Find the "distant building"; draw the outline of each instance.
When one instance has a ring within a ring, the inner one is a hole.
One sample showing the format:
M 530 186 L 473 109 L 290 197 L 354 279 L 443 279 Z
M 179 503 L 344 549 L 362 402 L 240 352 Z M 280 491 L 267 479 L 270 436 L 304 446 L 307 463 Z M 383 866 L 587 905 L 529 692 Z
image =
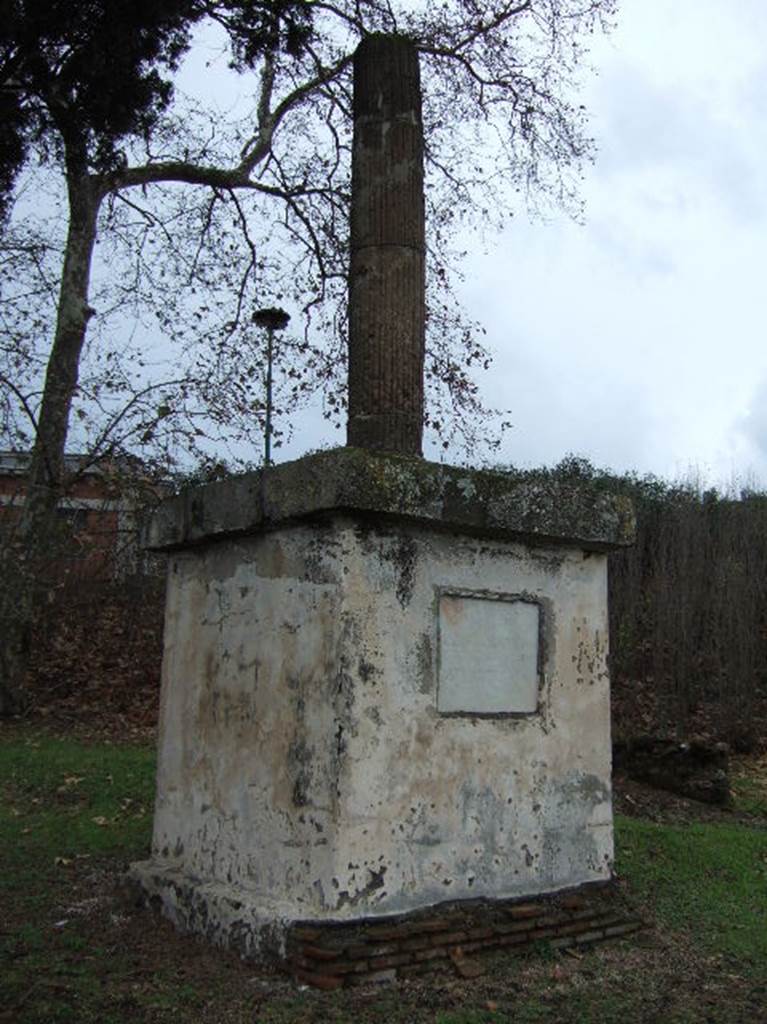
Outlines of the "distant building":
M 51 553 L 53 560 L 62 573 L 90 578 L 128 575 L 147 568 L 139 537 L 142 512 L 163 489 L 152 482 L 140 460 L 126 457 L 93 461 L 85 455 L 65 455 L 66 486 L 57 509 L 61 529 L 57 538 L 57 550 Z M 0 451 L 0 529 L 5 540 L 12 542 L 16 523 L 25 499 L 30 452 Z

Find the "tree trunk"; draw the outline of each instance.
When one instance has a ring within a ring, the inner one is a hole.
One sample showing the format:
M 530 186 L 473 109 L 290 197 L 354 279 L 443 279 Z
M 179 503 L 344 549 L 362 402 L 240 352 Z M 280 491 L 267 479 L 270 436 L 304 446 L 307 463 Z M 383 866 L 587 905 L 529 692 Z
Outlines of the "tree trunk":
M 3 641 L 0 656 L 0 715 L 12 715 L 24 706 L 23 680 L 27 659 L 30 631 L 41 595 L 45 592 L 46 570 L 53 554 L 52 543 L 56 525 L 56 508 L 61 494 L 64 475 L 64 456 L 72 402 L 78 382 L 80 360 L 91 310 L 88 304 L 89 285 L 99 206 L 103 195 L 95 180 L 84 173 L 75 173 L 70 164 L 68 176 L 69 226 L 63 265 L 54 341 L 49 358 L 27 483 L 26 498 L 22 509 L 17 542 L 4 550 L 2 561 L 7 562 L 0 597 L 0 627 Z

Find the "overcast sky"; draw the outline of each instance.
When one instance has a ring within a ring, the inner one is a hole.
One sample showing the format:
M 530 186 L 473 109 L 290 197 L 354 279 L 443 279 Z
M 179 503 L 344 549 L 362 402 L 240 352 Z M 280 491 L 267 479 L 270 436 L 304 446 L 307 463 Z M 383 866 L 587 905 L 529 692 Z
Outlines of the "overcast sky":
M 767 50 L 767 4 L 760 0 L 623 0 L 619 28 L 591 54 L 600 71 L 585 93 L 600 151 L 585 183 L 586 219 L 581 227 L 562 218 L 545 224 L 519 219 L 486 255 L 473 257 L 464 299 L 486 320 L 496 368 L 482 383 L 490 403 L 509 407 L 515 427 L 505 443 L 504 457 L 515 464 L 551 463 L 570 450 L 605 466 L 678 477 L 694 465 L 713 482 L 754 475 L 767 485 L 767 346 L 764 342 L 767 250 Z
M 569 452 L 584 455 L 600 466 L 680 478 L 693 466 L 711 483 L 756 478 L 767 486 L 767 346 L 764 342 L 767 251 L 767 4 L 762 0 L 623 0 L 618 29 L 591 51 L 599 72 L 583 92 L 600 150 L 584 184 L 585 222 L 580 226 L 562 216 L 544 223 L 521 216 L 483 254 L 477 238 L 462 297 L 469 314 L 484 320 L 495 367 L 480 380 L 488 404 L 510 409 L 514 429 L 507 434 L 500 461 L 527 466 L 555 463 Z M 317 419 L 311 418 L 285 455 L 319 444 Z

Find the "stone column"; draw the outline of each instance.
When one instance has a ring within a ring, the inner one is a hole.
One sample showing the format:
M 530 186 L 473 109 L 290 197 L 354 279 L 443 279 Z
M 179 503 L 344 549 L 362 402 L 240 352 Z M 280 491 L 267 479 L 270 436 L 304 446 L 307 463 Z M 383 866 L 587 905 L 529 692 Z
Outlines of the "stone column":
M 354 129 L 352 175 L 351 242 L 349 290 L 349 411 L 347 441 L 348 445 L 421 456 L 423 413 L 423 376 L 425 316 L 425 241 L 423 175 L 423 139 L 418 55 L 413 43 L 403 37 L 378 34 L 365 38 L 356 51 L 354 66 Z

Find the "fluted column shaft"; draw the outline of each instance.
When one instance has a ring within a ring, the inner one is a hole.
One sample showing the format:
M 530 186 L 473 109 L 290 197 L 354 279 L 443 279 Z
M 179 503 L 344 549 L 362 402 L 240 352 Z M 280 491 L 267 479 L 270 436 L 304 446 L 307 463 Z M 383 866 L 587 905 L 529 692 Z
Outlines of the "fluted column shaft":
M 371 35 L 359 45 L 354 61 L 354 122 L 349 300 L 349 398 L 348 445 L 415 455 L 422 453 L 425 308 L 425 247 L 423 141 L 418 53 L 411 41 L 399 36 Z

